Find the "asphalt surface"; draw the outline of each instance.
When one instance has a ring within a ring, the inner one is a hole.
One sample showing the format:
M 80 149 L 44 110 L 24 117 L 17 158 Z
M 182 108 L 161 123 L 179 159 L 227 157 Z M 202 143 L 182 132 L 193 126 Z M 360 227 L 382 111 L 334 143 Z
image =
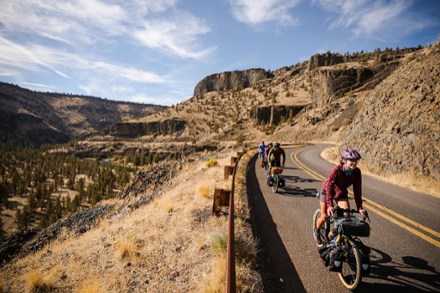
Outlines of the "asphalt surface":
M 285 150 L 288 158 L 282 176 L 286 181 L 286 188 L 275 193 L 267 186 L 264 170 L 259 167 L 256 157 L 249 164 L 247 185 L 253 232 L 260 244 L 259 260 L 264 279 L 265 292 L 347 292 L 336 273 L 330 272 L 320 262 L 312 233 L 312 215 L 319 206 L 319 202 L 315 195 L 321 188 L 323 181 L 333 165 L 318 156 L 327 145 L 316 145 Z M 371 257 L 371 275 L 363 277 L 357 292 L 440 292 L 440 217 L 438 212 L 440 208 L 440 199 L 407 190 L 363 175 L 363 184 L 364 206 L 369 212 L 371 223 L 371 235 L 361 240 L 372 249 Z M 350 200 L 351 206 L 355 207 L 354 200 Z

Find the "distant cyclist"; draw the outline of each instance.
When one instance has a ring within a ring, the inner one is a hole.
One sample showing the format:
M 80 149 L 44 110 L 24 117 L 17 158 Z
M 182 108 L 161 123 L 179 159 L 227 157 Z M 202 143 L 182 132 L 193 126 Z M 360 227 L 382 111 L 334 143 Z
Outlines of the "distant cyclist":
M 263 163 L 264 167 L 266 170 L 267 172 L 268 166 L 268 155 L 270 150 L 272 149 L 273 145 L 271 142 L 269 142 L 266 147 L 264 153 L 264 158 Z
M 270 165 L 269 164 L 268 176 L 270 176 L 271 171 L 272 167 L 280 167 L 284 168 L 285 160 L 286 160 L 286 156 L 285 152 L 283 148 L 281 148 L 280 144 L 276 142 L 276 143 L 273 144 L 273 148 L 271 148 L 268 154 L 267 158 Z
M 323 243 L 319 231 L 327 216 L 333 215 L 333 201 L 335 201 L 338 206 L 344 209 L 350 208 L 348 197 L 348 187 L 353 185 L 354 196 L 357 208 L 363 215 L 366 215 L 362 206 L 362 179 L 361 170 L 357 166 L 358 160 L 361 159 L 361 155 L 354 149 L 346 149 L 342 151 L 340 163 L 332 168 L 328 177 L 324 183 L 320 195 L 320 199 L 321 217 L 316 221 L 315 234 L 318 244 Z
M 263 167 L 264 165 L 264 155 L 266 148 L 266 146 L 263 140 L 260 145 L 258 147 L 258 157 L 260 161 L 260 166 Z

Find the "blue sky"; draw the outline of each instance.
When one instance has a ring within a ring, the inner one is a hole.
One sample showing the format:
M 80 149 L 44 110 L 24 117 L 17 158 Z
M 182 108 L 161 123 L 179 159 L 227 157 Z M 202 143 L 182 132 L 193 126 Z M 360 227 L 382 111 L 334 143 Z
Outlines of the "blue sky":
M 424 46 L 436 42 L 440 32 L 440 1 L 434 0 L 405 1 L 365 0 L 179 0 L 0 0 L 0 81 L 9 82 L 34 90 L 89 95 L 115 100 L 170 105 L 186 100 L 192 96 L 195 85 L 207 75 L 227 71 L 260 68 L 273 70 L 307 60 L 311 55 L 325 51 L 340 52 L 371 51 L 377 48 L 415 47 L 420 44 Z

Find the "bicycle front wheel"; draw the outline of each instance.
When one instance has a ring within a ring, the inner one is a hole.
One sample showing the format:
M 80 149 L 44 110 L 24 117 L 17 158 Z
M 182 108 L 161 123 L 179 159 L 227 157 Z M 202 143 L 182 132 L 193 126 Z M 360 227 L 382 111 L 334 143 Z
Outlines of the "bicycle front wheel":
M 362 278 L 361 271 L 361 258 L 360 253 L 357 247 L 353 241 L 346 239 L 343 264 L 342 267 L 342 272 L 338 274 L 341 281 L 345 287 L 352 291 L 356 289 L 360 283 Z
M 280 180 L 278 174 L 273 174 L 272 190 L 275 194 L 277 192 L 279 188 L 279 184 Z
M 321 237 L 321 244 L 318 244 L 317 237 L 316 239 L 315 229 L 317 225 L 317 221 L 321 216 L 321 211 L 322 210 L 318 209 L 314 212 L 313 219 L 313 224 L 312 231 L 315 242 L 318 247 L 321 247 L 327 244 L 328 244 L 329 240 L 327 234 L 328 236 L 329 230 L 329 224 L 327 219 L 324 223 L 322 223 L 320 230 L 319 228 L 319 232 Z

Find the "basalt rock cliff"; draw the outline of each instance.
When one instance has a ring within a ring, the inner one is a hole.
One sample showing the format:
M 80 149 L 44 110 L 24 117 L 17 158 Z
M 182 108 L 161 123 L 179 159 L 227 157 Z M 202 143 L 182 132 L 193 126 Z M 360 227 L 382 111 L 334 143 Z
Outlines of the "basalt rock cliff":
M 201 80 L 196 86 L 194 90 L 194 96 L 201 95 L 208 92 L 219 91 L 242 90 L 251 86 L 255 84 L 257 81 L 273 77 L 273 74 L 263 69 L 248 69 L 250 70 L 238 71 L 226 72 L 215 74 L 210 75 Z

